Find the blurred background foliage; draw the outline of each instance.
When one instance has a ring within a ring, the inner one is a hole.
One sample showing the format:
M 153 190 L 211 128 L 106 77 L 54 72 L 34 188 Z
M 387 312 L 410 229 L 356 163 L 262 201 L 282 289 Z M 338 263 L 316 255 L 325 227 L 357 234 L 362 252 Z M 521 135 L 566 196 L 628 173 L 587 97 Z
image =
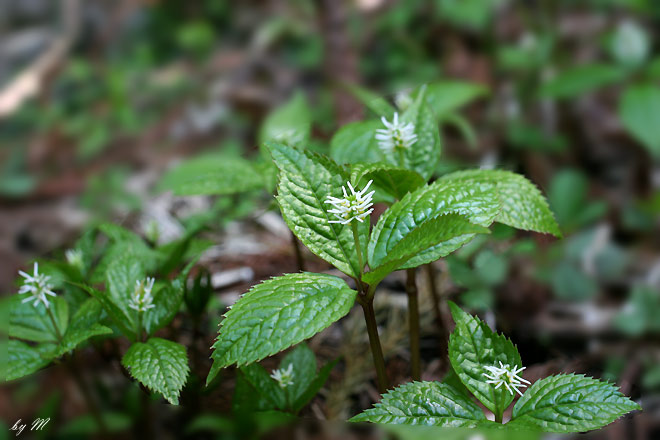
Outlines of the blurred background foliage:
M 275 174 L 260 142 L 275 139 L 328 154 L 342 163 L 367 150 L 362 121 L 381 97 L 401 110 L 410 105 L 419 87 L 426 83 L 440 124 L 443 153 L 434 175 L 469 167 L 504 168 L 521 172 L 537 184 L 547 196 L 565 237 L 558 241 L 497 226 L 490 237 L 480 237 L 437 266 L 442 290 L 513 337 L 520 347 L 526 364 L 539 364 L 539 373 L 570 368 L 605 377 L 624 386 L 624 393 L 646 402 L 644 439 L 660 433 L 660 63 L 660 3 L 654 0 L 407 0 L 271 0 L 267 1 L 85 0 L 5 0 L 0 3 L 0 202 L 0 290 L 13 294 L 15 273 L 34 257 L 58 257 L 84 233 L 108 222 L 120 224 L 145 239 L 139 247 L 151 256 L 204 229 L 187 253 L 207 251 L 202 261 L 214 273 L 233 266 L 227 254 L 249 255 L 255 281 L 296 267 L 255 257 L 260 251 L 293 260 L 281 246 L 264 251 L 264 230 L 272 235 L 263 213 L 276 210 L 273 199 Z M 57 414 L 63 398 L 55 386 L 42 391 L 35 381 L 23 381 L 2 402 L 16 401 L 20 407 L 37 398 L 36 414 Z M 139 389 L 133 384 L 118 398 L 105 389 L 108 425 L 119 433 L 131 425 Z M 237 426 L 216 411 L 196 418 L 178 413 L 189 434 L 211 431 L 240 436 L 254 420 L 240 420 Z M 342 377 L 344 390 L 331 390 L 317 410 L 329 417 L 347 415 L 360 404 L 332 399 L 362 390 Z M 95 427 L 89 416 L 75 407 L 57 432 L 62 438 L 86 437 Z M 122 236 L 109 234 L 104 252 L 121 252 Z M 226 301 L 213 296 L 209 310 L 218 317 Z M 35 80 L 29 87 L 19 80 L 28 73 Z M 614 427 L 608 438 L 626 438 Z

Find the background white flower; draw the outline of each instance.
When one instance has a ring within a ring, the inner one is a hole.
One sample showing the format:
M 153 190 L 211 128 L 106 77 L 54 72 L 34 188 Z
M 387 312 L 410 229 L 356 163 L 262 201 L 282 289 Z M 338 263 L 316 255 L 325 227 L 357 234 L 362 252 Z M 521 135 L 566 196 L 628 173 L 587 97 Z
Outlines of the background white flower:
M 328 210 L 328 213 L 334 214 L 339 220 L 332 220 L 328 223 L 335 223 L 348 224 L 354 219 L 361 222 L 373 211 L 372 204 L 372 198 L 375 191 L 372 191 L 366 194 L 365 193 L 373 181 L 371 179 L 362 191 L 356 192 L 349 181 L 347 184 L 351 193 L 347 193 L 346 188 L 342 186 L 344 198 L 340 199 L 329 195 L 325 202 L 333 205 L 333 209 Z
M 83 267 L 83 254 L 81 250 L 77 249 L 67 249 L 65 252 L 65 256 L 68 263 L 72 266 L 82 269 Z
M 128 304 L 130 308 L 137 310 L 139 312 L 143 312 L 151 308 L 156 307 L 152 304 L 153 298 L 151 293 L 155 280 L 153 277 L 148 277 L 143 281 L 136 280 L 136 285 Z
M 270 377 L 277 381 L 281 388 L 285 388 L 294 384 L 293 380 L 294 374 L 292 370 L 294 364 L 290 364 L 286 369 L 277 369 L 272 371 Z
M 482 373 L 488 379 L 486 383 L 495 385 L 495 389 L 499 389 L 503 384 L 507 390 L 513 395 L 514 390 L 521 396 L 523 395 L 518 388 L 521 387 L 526 387 L 531 383 L 518 375 L 526 368 L 522 367 L 517 368 L 508 364 L 503 364 L 500 360 L 499 362 L 500 367 L 494 366 L 489 366 L 483 367 L 491 373 Z
M 398 115 L 395 111 L 391 124 L 385 117 L 380 118 L 386 128 L 376 130 L 375 137 L 378 141 L 379 148 L 386 154 L 390 154 L 397 150 L 404 150 L 409 148 L 418 141 L 415 132 L 415 126 L 411 122 L 405 123 L 399 121 Z
M 38 273 L 38 263 L 34 261 L 33 274 L 31 275 L 23 271 L 19 271 L 19 274 L 26 279 L 18 292 L 20 294 L 30 294 L 28 298 L 23 299 L 22 303 L 34 301 L 33 306 L 36 307 L 40 301 L 48 308 L 49 306 L 49 302 L 46 295 L 55 297 L 56 293 L 51 290 L 53 287 L 49 282 L 50 276 Z

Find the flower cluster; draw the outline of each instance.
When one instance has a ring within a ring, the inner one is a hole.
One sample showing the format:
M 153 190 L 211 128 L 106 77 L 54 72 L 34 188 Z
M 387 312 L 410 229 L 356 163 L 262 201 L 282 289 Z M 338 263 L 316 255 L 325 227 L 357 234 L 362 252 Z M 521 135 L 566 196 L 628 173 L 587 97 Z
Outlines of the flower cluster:
M 513 367 L 508 364 L 504 364 L 499 360 L 499 367 L 495 366 L 488 366 L 484 367 L 491 374 L 485 373 L 482 374 L 488 379 L 486 383 L 495 385 L 495 389 L 499 389 L 503 384 L 512 396 L 514 390 L 521 396 L 523 395 L 518 388 L 521 387 L 526 387 L 531 383 L 518 375 L 526 368 L 524 367 L 515 368 L 515 364 Z
M 40 301 L 48 308 L 49 306 L 49 302 L 46 295 L 55 297 L 56 293 L 51 290 L 53 287 L 49 282 L 50 276 L 38 273 L 38 263 L 34 262 L 33 274 L 31 275 L 22 271 L 18 271 L 20 275 L 25 278 L 23 284 L 20 288 L 18 294 L 29 294 L 31 295 L 22 300 L 22 303 L 34 301 L 33 306 L 36 307 Z
M 376 130 L 376 137 L 379 147 L 384 154 L 391 154 L 396 151 L 400 151 L 408 149 L 417 141 L 417 136 L 415 133 L 415 126 L 411 122 L 405 123 L 399 121 L 398 113 L 395 112 L 391 123 L 384 117 L 380 118 L 386 128 Z
M 149 309 L 155 307 L 153 304 L 153 298 L 151 292 L 155 281 L 151 276 L 142 281 L 136 280 L 136 286 L 128 303 L 129 307 L 140 312 L 144 312 Z
M 277 369 L 272 371 L 270 377 L 277 381 L 279 386 L 283 389 L 294 384 L 293 379 L 294 375 L 293 370 L 293 364 L 289 364 L 289 366 L 285 369 Z
M 328 210 L 328 213 L 334 214 L 339 219 L 329 221 L 329 223 L 340 223 L 344 225 L 349 223 L 354 219 L 361 222 L 373 211 L 372 204 L 372 198 L 375 190 L 365 194 L 369 187 L 373 181 L 371 179 L 362 191 L 356 192 L 349 181 L 347 184 L 351 192 L 350 196 L 346 191 L 346 187 L 342 187 L 344 198 L 340 199 L 335 197 L 329 196 L 325 202 L 333 205 L 333 209 Z

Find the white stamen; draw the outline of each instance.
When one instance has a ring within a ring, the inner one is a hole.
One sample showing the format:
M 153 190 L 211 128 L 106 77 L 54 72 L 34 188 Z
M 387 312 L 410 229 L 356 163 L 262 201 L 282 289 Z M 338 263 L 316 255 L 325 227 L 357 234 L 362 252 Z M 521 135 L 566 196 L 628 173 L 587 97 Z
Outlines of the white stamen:
M 46 296 L 47 295 L 55 297 L 56 293 L 52 291 L 53 285 L 49 283 L 50 277 L 44 274 L 40 274 L 38 271 L 38 263 L 34 261 L 33 271 L 32 275 L 22 271 L 18 271 L 20 275 L 25 278 L 23 284 L 19 289 L 18 294 L 31 294 L 20 302 L 25 303 L 30 301 L 34 301 L 33 306 L 36 307 L 40 301 L 48 309 L 50 304 Z
M 378 145 L 382 152 L 389 155 L 393 153 L 397 150 L 404 150 L 408 149 L 417 142 L 417 136 L 415 133 L 415 126 L 410 122 L 407 123 L 399 122 L 398 113 L 395 112 L 391 123 L 384 117 L 380 117 L 385 129 L 377 129 L 375 137 L 378 141 Z
M 129 301 L 128 306 L 133 309 L 141 313 L 156 306 L 153 303 L 153 298 L 151 293 L 155 280 L 153 277 L 148 277 L 143 281 L 136 280 L 136 286 Z
M 357 193 L 349 181 L 347 184 L 351 192 L 350 196 L 343 185 L 342 189 L 344 196 L 343 200 L 329 195 L 325 202 L 333 205 L 333 209 L 328 210 L 327 212 L 335 215 L 339 220 L 330 220 L 329 223 L 340 223 L 344 225 L 349 223 L 354 219 L 363 222 L 366 217 L 373 211 L 372 204 L 372 198 L 375 190 L 365 194 L 369 187 L 373 181 L 371 179 L 364 188 Z
M 285 369 L 279 369 L 273 370 L 270 376 L 272 378 L 276 381 L 281 388 L 285 388 L 294 384 L 293 379 L 294 375 L 293 370 L 293 364 L 289 364 L 289 366 Z
M 498 389 L 503 385 L 512 396 L 514 391 L 522 397 L 522 392 L 517 388 L 522 387 L 526 387 L 531 383 L 518 375 L 527 367 L 512 367 L 508 364 L 503 364 L 500 360 L 499 362 L 500 366 L 487 366 L 483 367 L 491 374 L 485 373 L 482 374 L 488 379 L 485 383 L 495 385 L 494 389 Z

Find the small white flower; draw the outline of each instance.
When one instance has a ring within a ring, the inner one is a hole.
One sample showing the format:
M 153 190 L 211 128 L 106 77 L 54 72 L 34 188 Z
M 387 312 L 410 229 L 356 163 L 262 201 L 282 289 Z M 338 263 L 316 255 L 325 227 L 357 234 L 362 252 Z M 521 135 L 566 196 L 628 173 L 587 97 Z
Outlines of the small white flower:
M 81 250 L 77 249 L 69 249 L 65 251 L 65 256 L 68 263 L 72 266 L 82 269 L 83 265 L 83 254 Z
M 144 312 L 149 309 L 155 307 L 153 304 L 153 298 L 151 293 L 155 280 L 153 277 L 148 277 L 143 281 L 136 280 L 136 286 L 129 301 L 129 307 L 140 312 Z
M 518 375 L 526 368 L 522 367 L 517 368 L 514 366 L 512 367 L 508 364 L 504 364 L 499 360 L 499 367 L 495 366 L 488 366 L 483 367 L 492 374 L 484 373 L 482 374 L 488 379 L 486 383 L 495 385 L 495 389 L 499 389 L 503 384 L 512 395 L 514 390 L 521 396 L 523 395 L 518 388 L 521 387 L 526 387 L 531 383 Z
M 644 28 L 632 20 L 627 20 L 620 23 L 613 36 L 611 47 L 612 54 L 618 61 L 624 64 L 629 64 L 636 65 L 642 62 L 647 58 L 651 47 L 649 38 Z
M 19 273 L 25 279 L 18 292 L 20 294 L 30 294 L 30 296 L 22 300 L 22 304 L 34 300 L 33 306 L 36 307 L 40 301 L 48 308 L 49 304 L 46 295 L 49 295 L 55 297 L 56 295 L 51 289 L 54 287 L 49 283 L 50 277 L 44 274 L 40 274 L 38 271 L 38 263 L 34 262 L 33 274 L 31 275 L 19 270 Z
M 286 369 L 279 369 L 273 370 L 270 376 L 272 378 L 276 381 L 281 388 L 285 388 L 294 384 L 293 380 L 294 374 L 292 370 L 294 364 L 290 364 Z
M 408 91 L 403 90 L 398 92 L 397 92 L 394 98 L 394 102 L 398 109 L 404 111 L 412 105 L 414 101 L 413 101 L 412 97 Z
M 365 193 L 373 181 L 371 179 L 362 191 L 356 192 L 349 181 L 347 184 L 351 192 L 350 196 L 346 191 L 346 187 L 342 187 L 344 198 L 340 199 L 335 197 L 329 196 L 325 202 L 333 205 L 333 209 L 328 210 L 328 213 L 334 214 L 339 220 L 332 220 L 328 223 L 335 223 L 348 224 L 354 219 L 361 222 L 373 211 L 372 204 L 372 198 L 375 191 L 372 191 L 366 194 Z
M 411 122 L 405 123 L 399 121 L 398 115 L 395 111 L 391 124 L 385 117 L 380 118 L 386 128 L 376 130 L 376 135 L 375 137 L 378 141 L 379 147 L 385 154 L 390 154 L 396 151 L 404 150 L 408 149 L 417 142 L 417 136 L 415 133 L 415 126 Z

